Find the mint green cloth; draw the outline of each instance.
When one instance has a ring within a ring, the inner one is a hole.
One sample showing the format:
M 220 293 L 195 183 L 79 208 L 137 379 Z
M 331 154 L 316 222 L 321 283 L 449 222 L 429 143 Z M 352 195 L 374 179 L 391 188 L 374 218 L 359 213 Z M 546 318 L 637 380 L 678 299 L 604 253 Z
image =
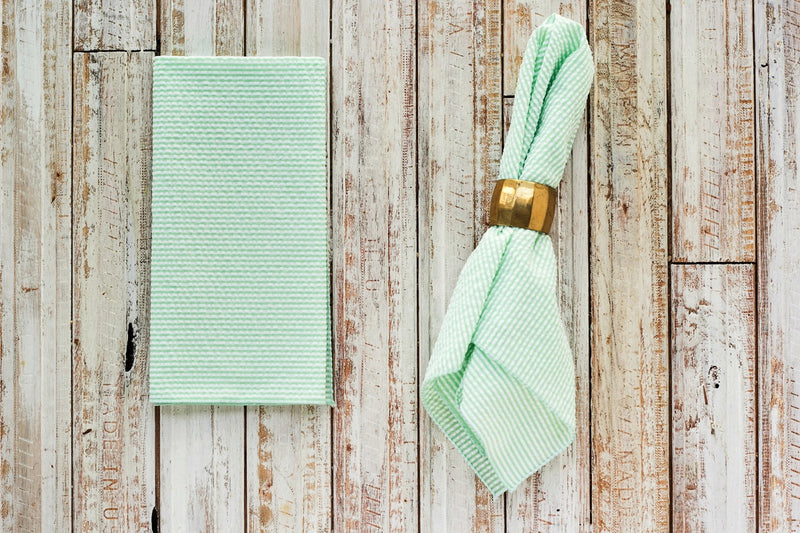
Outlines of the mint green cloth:
M 428 365 L 421 393 L 423 406 L 494 495 L 513 489 L 572 442 L 575 431 L 575 396 L 574 363 L 566 331 L 561 320 L 556 287 L 556 261 L 550 236 L 536 231 L 511 227 L 496 226 L 489 228 L 461 271 Z M 554 13 L 531 35 L 519 73 L 511 125 L 501 161 L 499 178 L 538 182 L 556 188 L 560 180 L 584 109 L 594 70 L 590 49 L 581 26 Z
M 153 74 L 153 149 L 150 398 L 156 404 L 333 404 L 329 300 L 326 141 L 326 63 L 322 58 L 156 57 Z

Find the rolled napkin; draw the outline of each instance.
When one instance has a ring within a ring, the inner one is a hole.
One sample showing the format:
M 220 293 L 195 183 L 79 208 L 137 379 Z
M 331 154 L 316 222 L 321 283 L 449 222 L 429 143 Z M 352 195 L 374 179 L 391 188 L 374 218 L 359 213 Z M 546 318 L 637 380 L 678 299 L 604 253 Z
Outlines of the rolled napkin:
M 496 225 L 489 228 L 465 264 L 457 282 L 427 368 L 421 391 L 423 406 L 494 495 L 513 489 L 572 442 L 575 432 L 575 389 L 573 357 L 558 306 L 556 262 L 551 239 L 546 233 L 518 227 Z M 517 180 L 558 187 L 586 102 L 594 71 L 592 56 L 581 25 L 553 13 L 533 34 L 528 44 L 519 73 L 511 126 L 501 160 L 499 180 Z

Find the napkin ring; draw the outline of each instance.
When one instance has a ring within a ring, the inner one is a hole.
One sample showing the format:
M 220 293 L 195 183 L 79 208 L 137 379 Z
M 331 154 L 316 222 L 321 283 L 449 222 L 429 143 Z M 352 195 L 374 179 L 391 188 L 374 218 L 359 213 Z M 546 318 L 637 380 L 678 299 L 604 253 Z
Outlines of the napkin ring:
M 503 179 L 496 182 L 489 213 L 489 225 L 511 226 L 548 233 L 555 213 L 556 189 L 539 183 L 509 179 Z

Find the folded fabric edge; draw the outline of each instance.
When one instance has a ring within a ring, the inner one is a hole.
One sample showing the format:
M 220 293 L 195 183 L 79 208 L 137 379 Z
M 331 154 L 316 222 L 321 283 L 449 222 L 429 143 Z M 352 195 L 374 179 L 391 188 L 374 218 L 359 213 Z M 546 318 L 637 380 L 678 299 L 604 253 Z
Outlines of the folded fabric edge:
M 534 464 L 518 482 L 512 485 L 506 483 L 497 476 L 495 468 L 483 450 L 480 440 L 470 428 L 455 406 L 448 402 L 440 387 L 440 380 L 446 376 L 438 376 L 423 382 L 421 394 L 423 406 L 431 418 L 453 444 L 481 481 L 486 485 L 492 496 L 496 497 L 506 491 L 513 491 L 523 482 L 555 457 L 563 452 L 574 442 L 576 431 L 575 425 L 564 424 L 568 429 L 568 433 L 560 444 L 554 450 L 551 454 Z M 546 402 L 542 402 L 546 406 L 552 410 Z
M 319 56 L 218 56 L 214 56 L 192 55 L 194 56 L 155 56 L 153 59 L 154 63 L 166 63 L 205 62 L 212 60 L 215 62 L 238 63 L 292 63 L 327 64 L 326 58 Z
M 229 406 L 264 405 L 323 405 L 336 406 L 333 388 L 333 376 L 332 361 L 329 350 L 328 363 L 326 367 L 324 389 L 315 392 L 295 394 L 288 397 L 284 394 L 280 395 L 273 390 L 270 398 L 258 393 L 242 394 L 238 392 L 231 392 L 227 394 L 206 391 L 188 395 L 179 389 L 162 385 L 154 387 L 152 379 L 148 380 L 150 389 L 149 400 L 152 405 L 225 405 Z M 238 397 L 232 401 L 230 397 Z M 153 388 L 158 389 L 154 393 Z
M 472 434 L 467 425 L 456 409 L 447 402 L 439 389 L 439 377 L 423 382 L 421 396 L 423 405 L 428 414 L 433 421 L 453 444 L 468 464 L 495 497 L 509 489 L 496 474 L 494 469 L 489 460 L 479 447 L 478 439 Z
M 221 406 L 280 406 L 303 405 L 326 405 L 332 407 L 336 406 L 335 402 L 332 398 L 325 400 L 317 398 L 305 400 L 301 399 L 294 401 L 228 401 L 213 399 L 201 398 L 195 399 L 177 398 L 158 398 L 150 398 L 150 403 L 157 406 L 164 405 L 198 405 Z

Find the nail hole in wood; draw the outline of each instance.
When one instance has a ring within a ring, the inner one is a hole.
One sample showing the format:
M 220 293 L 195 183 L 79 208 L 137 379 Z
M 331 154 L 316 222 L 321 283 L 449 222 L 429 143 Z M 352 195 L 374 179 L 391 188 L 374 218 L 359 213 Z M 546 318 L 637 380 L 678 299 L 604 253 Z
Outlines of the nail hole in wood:
M 128 323 L 128 330 L 126 350 L 125 357 L 125 371 L 129 372 L 133 367 L 136 348 L 135 337 L 132 323 Z
M 709 379 L 713 385 L 716 390 L 720 387 L 720 382 L 719 369 L 716 365 L 712 365 L 709 369 L 708 374 Z

